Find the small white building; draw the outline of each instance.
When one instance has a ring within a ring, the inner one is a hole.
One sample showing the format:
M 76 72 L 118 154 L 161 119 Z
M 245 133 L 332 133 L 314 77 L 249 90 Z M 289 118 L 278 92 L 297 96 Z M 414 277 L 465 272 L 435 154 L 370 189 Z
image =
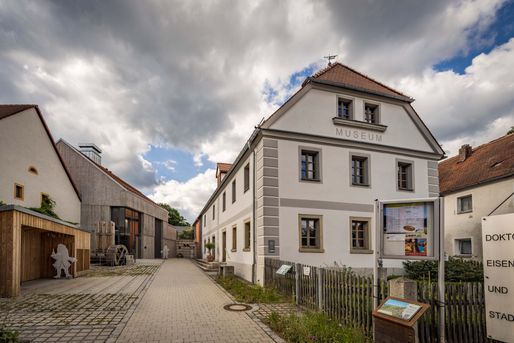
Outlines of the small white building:
M 17 104 L 13 105 L 0 105 L 0 297 L 14 297 L 20 294 L 22 282 L 55 276 L 52 255 L 60 243 L 66 247 L 70 255 L 78 260 L 68 270 L 73 276 L 77 276 L 89 268 L 90 234 L 80 228 L 81 208 L 81 198 L 64 164 L 38 106 Z M 49 211 L 50 199 L 55 202 L 54 207 Z
M 216 260 L 234 265 L 236 274 L 255 282 L 263 283 L 264 261 L 267 257 L 313 265 L 344 265 L 369 273 L 373 265 L 374 234 L 373 203 L 375 199 L 400 199 L 439 196 L 437 162 L 444 156 L 444 152 L 411 105 L 412 99 L 340 63 L 335 63 L 305 80 L 301 88 L 271 116 L 255 130 L 230 168 L 219 180 L 218 187 L 199 215 L 202 228 L 202 243 L 215 242 Z
M 458 155 L 441 162 L 439 166 L 440 190 L 445 202 L 445 250 L 448 255 L 474 259 L 482 261 L 482 243 L 481 218 L 485 216 L 514 213 L 514 134 L 510 134 L 474 148 L 467 144 L 462 146 Z
M 56 204 L 54 211 L 61 219 L 74 223 L 80 223 L 80 212 L 81 204 L 77 189 L 57 150 L 56 146 L 40 111 L 36 105 L 0 105 L 0 201 L 8 204 L 17 205 L 29 208 L 39 208 L 44 196 L 49 196 Z

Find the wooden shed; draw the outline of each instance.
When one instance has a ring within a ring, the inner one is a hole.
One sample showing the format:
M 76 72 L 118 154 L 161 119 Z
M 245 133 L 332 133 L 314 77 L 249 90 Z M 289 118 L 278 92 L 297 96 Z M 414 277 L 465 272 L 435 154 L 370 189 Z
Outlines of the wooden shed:
M 0 297 L 11 297 L 20 295 L 20 286 L 22 282 L 42 278 L 53 277 L 56 271 L 52 266 L 54 261 L 51 257 L 52 250 L 56 250 L 58 244 L 64 244 L 68 249 L 70 256 L 77 258 L 77 262 L 72 264 L 71 273 L 76 277 L 89 268 L 90 252 L 90 233 L 70 223 L 52 218 L 16 205 L 0 206 Z

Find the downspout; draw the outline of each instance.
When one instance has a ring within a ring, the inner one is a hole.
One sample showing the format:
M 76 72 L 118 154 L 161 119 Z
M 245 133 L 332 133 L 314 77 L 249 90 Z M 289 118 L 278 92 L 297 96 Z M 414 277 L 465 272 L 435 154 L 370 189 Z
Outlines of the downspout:
M 253 257 L 252 268 L 252 283 L 256 283 L 256 167 L 255 162 L 256 164 L 255 150 L 252 151 L 253 167 L 253 178 L 252 197 L 253 195 L 252 202 L 252 227 L 253 237 L 252 241 L 253 241 L 252 253 Z M 248 142 L 248 148 L 251 149 L 251 144 L 252 143 Z

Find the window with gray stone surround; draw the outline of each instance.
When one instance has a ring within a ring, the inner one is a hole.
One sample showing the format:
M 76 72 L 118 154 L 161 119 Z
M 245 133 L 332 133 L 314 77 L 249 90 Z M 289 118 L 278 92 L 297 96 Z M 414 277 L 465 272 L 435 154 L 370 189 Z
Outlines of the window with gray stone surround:
M 365 254 L 368 253 L 372 253 L 370 246 L 370 218 L 352 217 L 350 219 L 350 251 L 352 254 L 357 253 L 361 253 Z
M 307 148 L 300 148 L 300 181 L 306 181 L 321 182 L 321 153 L 319 150 Z
M 397 189 L 403 191 L 414 191 L 414 174 L 413 170 L 414 168 L 414 164 L 412 161 L 400 160 L 396 160 L 397 176 Z
M 350 153 L 350 161 L 351 165 L 350 170 L 350 178 L 352 186 L 359 186 L 370 187 L 370 156 L 366 154 L 354 153 Z
M 378 104 L 375 104 L 366 102 L 364 105 L 364 118 L 365 122 L 372 124 L 379 124 L 380 122 L 380 108 Z
M 305 215 L 299 214 L 299 252 L 323 252 L 323 248 L 322 241 L 323 237 L 322 230 L 323 230 L 322 223 L 322 216 L 318 215 Z
M 353 102 L 351 99 L 340 97 L 337 98 L 338 103 L 337 110 L 337 116 L 340 118 L 348 120 L 352 120 L 353 118 Z
M 244 247 L 243 251 L 250 251 L 251 243 L 251 221 L 250 223 L 249 221 L 244 223 Z

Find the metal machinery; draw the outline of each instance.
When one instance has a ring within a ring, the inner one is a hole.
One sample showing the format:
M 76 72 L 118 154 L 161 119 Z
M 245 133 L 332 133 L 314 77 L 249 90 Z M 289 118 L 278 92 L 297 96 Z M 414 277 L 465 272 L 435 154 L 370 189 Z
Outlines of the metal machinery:
M 115 223 L 111 221 L 110 222 L 102 221 L 97 225 L 95 227 L 92 245 L 94 248 L 91 258 L 93 263 L 110 265 L 113 266 L 118 266 L 133 262 L 133 256 L 129 254 L 127 247 L 121 244 L 115 244 Z

